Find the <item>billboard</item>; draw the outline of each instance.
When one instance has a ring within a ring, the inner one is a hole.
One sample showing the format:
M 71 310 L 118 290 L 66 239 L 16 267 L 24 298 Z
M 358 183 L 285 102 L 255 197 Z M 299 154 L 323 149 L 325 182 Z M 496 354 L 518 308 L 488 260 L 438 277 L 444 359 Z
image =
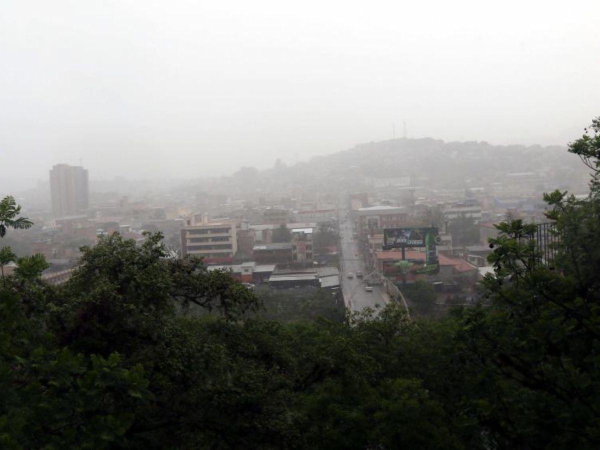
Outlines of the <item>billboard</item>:
M 414 248 L 425 248 L 424 261 L 405 261 L 403 249 L 403 260 L 398 267 L 402 268 L 404 273 L 410 272 L 421 273 L 434 273 L 439 270 L 439 266 L 437 249 L 437 245 L 440 241 L 438 234 L 438 229 L 434 227 L 408 227 L 404 228 L 392 228 L 384 229 L 384 241 L 383 250 Z
M 414 247 L 425 247 L 436 246 L 438 239 L 438 229 L 434 227 L 407 227 L 405 228 L 390 228 L 384 229 L 384 249 L 392 249 Z

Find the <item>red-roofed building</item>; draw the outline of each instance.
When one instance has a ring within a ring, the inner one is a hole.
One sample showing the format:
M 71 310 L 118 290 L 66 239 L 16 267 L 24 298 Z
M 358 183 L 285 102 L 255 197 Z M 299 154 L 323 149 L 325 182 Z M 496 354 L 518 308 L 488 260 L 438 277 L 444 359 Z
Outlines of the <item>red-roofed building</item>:
M 431 275 L 423 274 L 417 274 L 414 270 L 410 270 L 406 273 L 405 278 L 407 282 L 413 282 L 420 279 L 433 281 L 444 280 L 453 280 L 457 278 L 466 278 L 476 281 L 478 272 L 477 267 L 462 259 L 449 257 L 439 253 L 439 272 Z M 393 280 L 399 281 L 403 279 L 403 275 L 402 270 L 398 263 L 402 260 L 402 251 L 381 251 L 375 253 L 375 264 L 379 271 L 389 278 Z M 424 252 L 413 250 L 406 250 L 405 255 L 407 261 L 413 264 L 414 268 L 424 265 L 426 256 Z

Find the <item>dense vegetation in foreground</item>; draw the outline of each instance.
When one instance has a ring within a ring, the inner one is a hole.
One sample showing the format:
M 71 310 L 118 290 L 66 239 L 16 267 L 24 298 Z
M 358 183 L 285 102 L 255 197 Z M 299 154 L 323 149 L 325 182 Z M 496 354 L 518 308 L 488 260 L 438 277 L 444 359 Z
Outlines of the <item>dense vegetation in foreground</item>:
M 504 224 L 492 258 L 497 273 L 483 281 L 490 306 L 456 310 L 445 319 L 408 322 L 401 309 L 392 304 L 380 312 L 349 316 L 342 322 L 324 320 L 288 323 L 267 320 L 251 312 L 261 308 L 255 296 L 224 273 L 207 271 L 196 261 L 166 261 L 159 235 L 149 236 L 141 248 L 117 235 L 103 238 L 96 247 L 86 249 L 78 271 L 68 283 L 59 287 L 46 286 L 39 277 L 46 264 L 39 257 L 21 258 L 18 273 L 0 280 L 0 447 L 7 448 L 358 448 L 599 448 L 600 444 L 600 189 L 599 184 L 600 120 L 596 120 L 591 133 L 570 146 L 594 172 L 589 199 L 577 200 L 557 191 L 545 197 L 561 237 L 560 255 L 552 266 L 537 263 L 536 250 L 527 238 L 532 228 L 517 221 Z M 28 227 L 28 222 L 18 219 L 18 209 L 9 197 L 0 206 L 0 230 Z M 193 306 L 207 312 L 201 316 L 186 314 Z M 10 259 L 10 251 L 3 250 L 2 262 Z

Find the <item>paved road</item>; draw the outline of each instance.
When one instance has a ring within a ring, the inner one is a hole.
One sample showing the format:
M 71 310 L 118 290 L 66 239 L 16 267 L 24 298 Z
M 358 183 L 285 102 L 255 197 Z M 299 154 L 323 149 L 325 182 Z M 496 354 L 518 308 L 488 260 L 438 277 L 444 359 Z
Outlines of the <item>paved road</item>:
M 360 311 L 367 307 L 374 307 L 378 304 L 383 306 L 388 300 L 388 296 L 383 291 L 382 286 L 373 286 L 373 292 L 365 292 L 365 285 L 361 279 L 356 278 L 356 272 L 362 271 L 364 275 L 367 275 L 363 262 L 358 253 L 358 248 L 356 243 L 353 238 L 353 231 L 348 220 L 347 222 L 340 225 L 341 244 L 342 252 L 342 290 L 346 306 L 353 311 Z M 347 278 L 348 273 L 352 273 L 355 277 L 351 279 Z

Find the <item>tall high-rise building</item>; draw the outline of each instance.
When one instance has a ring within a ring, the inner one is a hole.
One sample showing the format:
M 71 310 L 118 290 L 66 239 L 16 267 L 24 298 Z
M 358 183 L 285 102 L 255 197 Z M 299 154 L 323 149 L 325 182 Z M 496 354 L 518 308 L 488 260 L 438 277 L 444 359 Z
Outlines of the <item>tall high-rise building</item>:
M 52 209 L 54 217 L 62 217 L 74 215 L 89 208 L 89 198 L 88 171 L 80 166 L 72 166 L 65 164 L 54 165 L 50 173 L 50 180 Z

